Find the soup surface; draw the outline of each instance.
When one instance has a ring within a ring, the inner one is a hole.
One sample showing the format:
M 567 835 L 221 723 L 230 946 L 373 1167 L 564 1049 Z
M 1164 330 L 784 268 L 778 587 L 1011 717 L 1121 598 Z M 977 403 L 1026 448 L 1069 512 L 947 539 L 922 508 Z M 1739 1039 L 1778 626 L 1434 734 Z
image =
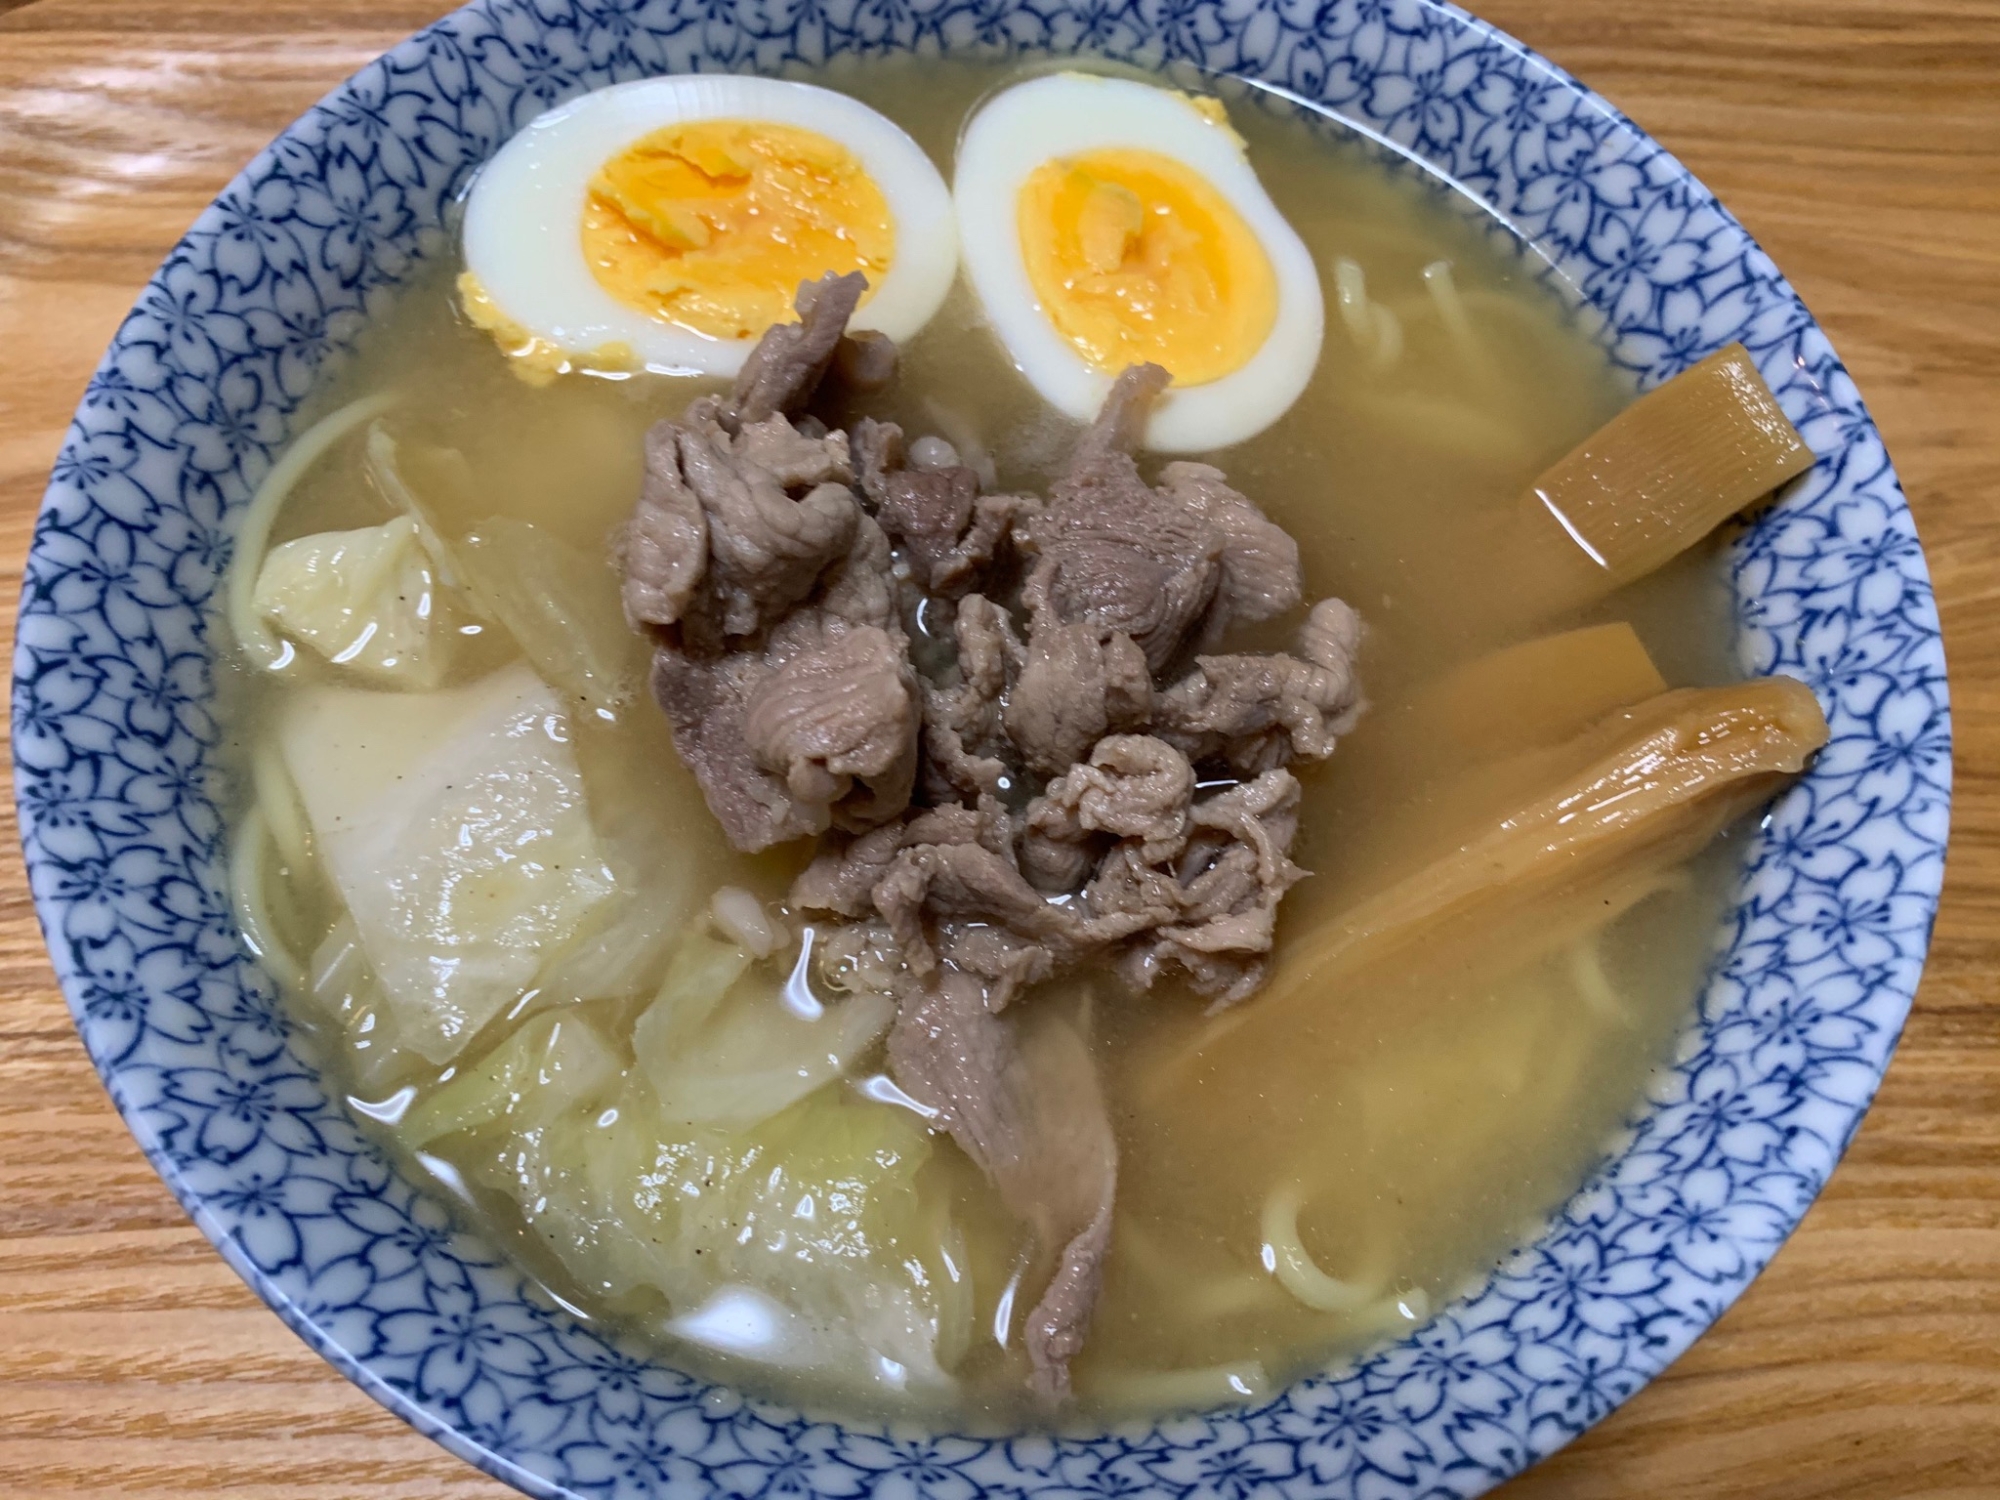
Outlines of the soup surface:
M 1527 959 L 1474 949 L 1446 967 L 1382 973 L 1318 996 L 1260 1082 L 1221 1082 L 1175 1062 L 1205 1022 L 1203 1001 L 1169 986 L 1129 996 L 1107 975 L 1069 976 L 1021 1004 L 1072 1021 L 1089 1040 L 1111 1104 L 1122 1166 L 1112 1252 L 1065 1424 L 1258 1398 L 1294 1376 L 1411 1329 L 1533 1233 L 1607 1148 L 1690 1009 L 1737 858 L 1725 838 L 1594 936 Z M 1230 114 L 1265 185 L 1320 267 L 1329 315 L 1324 351 L 1305 394 L 1269 429 L 1218 457 L 1233 483 L 1299 541 L 1308 597 L 1342 596 L 1368 623 L 1361 671 L 1373 708 L 1325 765 L 1307 769 L 1296 860 L 1312 873 L 1282 909 L 1278 961 L 1316 922 L 1408 869 L 1447 824 L 1472 753 L 1447 747 L 1413 760 L 1395 742 L 1399 709 L 1423 686 L 1514 642 L 1575 624 L 1628 620 L 1671 685 L 1732 680 L 1730 612 L 1711 544 L 1573 618 L 1526 622 L 1512 613 L 1479 526 L 1632 398 L 1632 389 L 1496 227 L 1330 124 L 1238 100 Z M 916 1409 L 953 1425 L 1001 1429 L 1049 1420 L 1022 1391 L 1016 1296 L 1037 1274 L 1028 1238 L 967 1160 L 900 1107 L 872 1062 L 831 1085 L 922 1160 L 897 1207 L 947 1383 L 858 1376 L 850 1367 L 764 1349 L 711 1298 L 705 1324 L 657 1296 L 608 1295 L 582 1278 L 563 1245 L 591 1228 L 518 1191 L 527 1155 L 550 1149 L 549 1124 L 410 1134 L 431 1101 L 539 1019 L 577 1001 L 546 971 L 444 1068 L 380 1042 L 364 995 L 340 975 L 341 905 L 308 856 L 258 872 L 270 942 L 299 957 L 290 999 L 346 1092 L 388 1145 L 436 1180 L 580 1315 L 654 1340 L 666 1360 L 837 1412 Z M 644 375 L 525 384 L 457 308 L 455 262 L 423 266 L 319 400 L 318 411 L 381 394 L 401 473 L 446 537 L 505 537 L 507 517 L 574 551 L 599 610 L 616 613 L 619 582 L 606 550 L 641 487 L 644 431 L 718 383 Z M 614 869 L 634 871 L 674 930 L 700 922 L 715 890 L 741 887 L 776 909 L 809 850 L 737 855 L 723 842 L 650 699 L 578 710 L 569 726 L 590 810 Z M 991 455 L 1001 485 L 1044 490 L 1077 433 L 1016 374 L 963 284 L 904 350 L 901 378 L 866 410 Z M 945 164 L 973 100 L 1019 74 L 996 66 L 888 61 L 843 65 L 813 79 L 878 107 Z M 272 540 L 377 523 L 391 515 L 356 429 L 299 483 Z M 278 675 L 245 672 L 232 685 L 234 738 L 245 765 L 269 768 L 285 716 L 336 674 L 303 658 Z M 585 1002 L 592 1023 L 630 1067 L 634 1021 L 668 961 L 659 943 L 640 992 Z M 471 619 L 444 688 L 481 677 L 519 655 L 504 633 Z M 668 1191 L 717 1192 L 712 1168 L 686 1171 L 659 1155 L 609 1165 Z M 1492 738 L 1532 740 L 1537 703 L 1524 699 L 1483 709 Z M 1308 1257 L 1321 1293 L 1310 1306 L 1277 1267 L 1295 1248 Z M 841 1273 L 830 1240 L 801 1255 L 800 1279 Z M 534 550 L 497 546 L 484 566 L 530 567 Z M 754 971 L 778 995 L 795 948 Z M 275 827 L 274 780 L 258 775 L 258 805 Z

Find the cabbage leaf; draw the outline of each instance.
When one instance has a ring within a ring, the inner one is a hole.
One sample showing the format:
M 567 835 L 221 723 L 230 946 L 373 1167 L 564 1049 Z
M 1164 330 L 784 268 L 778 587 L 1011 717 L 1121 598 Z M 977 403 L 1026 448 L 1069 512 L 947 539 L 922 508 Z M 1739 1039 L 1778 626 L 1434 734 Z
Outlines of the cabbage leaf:
M 433 688 L 448 668 L 455 638 L 417 524 L 400 515 L 380 525 L 305 535 L 273 549 L 264 558 L 253 592 L 253 609 L 288 637 L 308 647 L 333 664 L 377 683 Z
M 501 622 L 546 681 L 594 710 L 613 710 L 637 695 L 644 668 L 643 643 L 624 621 L 616 573 L 608 561 L 592 559 L 529 522 L 498 515 L 481 522 L 454 550 L 467 590 L 482 613 Z
M 573 1013 L 543 1013 L 524 1024 L 475 1068 L 466 1070 L 433 1092 L 403 1118 L 400 1132 L 406 1144 L 419 1148 L 442 1136 L 509 1121 L 517 1131 L 542 1127 L 601 1098 L 625 1071 L 611 1046 L 590 1022 Z
M 412 1057 L 396 1034 L 393 1016 L 364 954 L 352 918 L 343 913 L 316 948 L 308 968 L 309 995 L 327 1019 L 339 1025 L 348 1062 L 349 1082 L 360 1094 L 378 1097 L 389 1095 L 410 1074 Z
M 689 931 L 674 950 L 661 991 L 634 1026 L 636 1065 L 653 1087 L 663 1118 L 682 1124 L 745 1130 L 776 1114 L 844 1074 L 884 1035 L 895 1013 L 893 1000 L 871 992 L 825 1006 L 805 988 L 799 974 L 780 985 L 768 969 L 754 969 L 745 950 L 697 928 Z
M 548 1001 L 638 998 L 658 991 L 669 955 L 679 938 L 696 922 L 709 893 L 700 873 L 732 857 L 691 776 L 675 755 L 662 715 L 644 712 L 625 715 L 614 726 L 588 713 L 575 717 L 576 748 L 601 849 L 619 887 L 566 946 L 550 952 L 536 984 Z
M 750 967 L 750 955 L 738 945 L 722 940 L 698 926 L 687 929 L 669 958 L 666 973 L 657 996 L 639 1018 L 634 1030 L 634 1049 L 640 1065 L 651 1076 L 669 1071 Z
M 971 1288 L 945 1265 L 949 1218 L 918 1182 L 933 1143 L 924 1123 L 910 1112 L 865 1098 L 840 1084 L 819 1088 L 746 1131 L 692 1126 L 670 1120 L 640 1069 L 616 1073 L 611 1045 L 580 1010 L 538 1016 L 507 1042 L 439 1088 L 406 1117 L 404 1140 L 449 1155 L 475 1182 L 507 1196 L 576 1282 L 670 1337 L 771 1365 L 880 1387 L 943 1386 L 948 1379 L 938 1362 L 939 1329 L 964 1322 Z
M 564 711 L 552 692 L 519 664 L 468 686 L 429 694 L 418 711 L 409 695 L 324 687 L 295 693 L 284 706 L 277 736 L 317 841 L 402 1042 L 434 1064 L 446 1061 L 532 981 L 547 948 L 564 943 L 614 886 L 589 815 Z

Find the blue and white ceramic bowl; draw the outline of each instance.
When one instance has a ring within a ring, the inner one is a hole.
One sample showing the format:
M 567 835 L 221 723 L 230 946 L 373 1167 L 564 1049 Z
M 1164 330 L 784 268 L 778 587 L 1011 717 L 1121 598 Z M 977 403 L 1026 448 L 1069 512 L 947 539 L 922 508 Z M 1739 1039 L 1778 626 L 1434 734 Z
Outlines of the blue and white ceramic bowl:
M 207 210 L 150 283 L 91 382 L 55 469 L 27 564 L 14 687 L 14 753 L 28 867 L 53 958 L 86 1046 L 133 1131 L 204 1233 L 300 1336 L 390 1409 L 486 1471 L 539 1496 L 859 1496 L 928 1500 L 1097 1494 L 1280 1500 L 1469 1496 L 1485 1491 L 1602 1418 L 1684 1350 L 1765 1264 L 1826 1179 L 1879 1082 L 1916 987 L 1941 882 L 1948 812 L 1949 728 L 1942 649 L 1924 559 L 1882 442 L 1825 337 L 1763 251 L 1687 171 L 1608 104 L 1505 36 L 1435 0 L 563 0 L 479 0 L 367 67 L 279 138 Z M 441 214 L 475 168 L 519 126 L 560 99 L 616 81 L 688 69 L 775 71 L 842 53 L 1081 52 L 1237 74 L 1322 105 L 1513 226 L 1602 326 L 1618 360 L 1655 384 L 1731 339 L 1746 343 L 1821 462 L 1734 550 L 1742 658 L 1804 677 L 1826 705 L 1834 738 L 1810 775 L 1774 808 L 1696 1014 L 1625 1138 L 1540 1238 L 1410 1339 L 1253 1409 L 1080 1440 L 924 1437 L 813 1422 L 614 1348 L 531 1294 L 508 1264 L 395 1174 L 328 1095 L 240 940 L 225 899 L 209 622 L 237 516 L 320 373 L 419 256 L 442 249 Z

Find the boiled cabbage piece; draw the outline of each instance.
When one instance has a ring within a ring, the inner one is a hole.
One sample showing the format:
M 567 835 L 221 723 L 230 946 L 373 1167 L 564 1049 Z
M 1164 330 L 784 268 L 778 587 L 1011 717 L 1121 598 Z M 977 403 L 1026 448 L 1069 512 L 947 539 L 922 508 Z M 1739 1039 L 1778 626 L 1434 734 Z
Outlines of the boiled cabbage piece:
M 642 640 L 625 622 L 619 592 L 619 574 L 608 561 L 588 557 L 531 523 L 500 515 L 485 520 L 459 543 L 454 554 L 465 575 L 464 586 L 482 613 L 499 621 L 514 637 L 528 659 L 546 680 L 594 710 L 611 710 L 637 697 L 643 685 L 646 661 Z
M 574 1012 L 534 1017 L 453 1084 L 438 1089 L 405 1116 L 401 1133 L 408 1144 L 420 1147 L 437 1138 L 465 1130 L 507 1124 L 519 1132 L 539 1128 L 561 1119 L 567 1112 L 605 1097 L 620 1081 L 624 1070 L 614 1050 L 590 1020 Z
M 532 982 L 546 949 L 563 943 L 616 886 L 592 826 L 564 709 L 554 694 L 527 668 L 516 664 L 468 686 L 421 696 L 320 687 L 293 694 L 283 709 L 278 738 L 333 883 L 343 900 L 400 1042 L 432 1062 L 443 1063 Z
M 444 674 L 455 638 L 418 525 L 405 515 L 379 525 L 302 536 L 267 553 L 253 592 L 253 608 L 285 635 L 335 664 L 370 680 L 432 688 Z
M 352 918 L 344 915 L 331 928 L 314 951 L 308 967 L 308 993 L 324 1018 L 340 1026 L 346 1053 L 348 1081 L 360 1097 L 378 1100 L 389 1096 L 414 1073 L 427 1067 L 397 1036 L 393 1015 L 364 953 Z
M 637 1065 L 652 1086 L 663 1118 L 679 1124 L 745 1129 L 775 1115 L 849 1070 L 888 1030 L 895 1004 L 880 993 L 863 993 L 828 1007 L 815 998 L 798 975 L 781 988 L 772 984 L 764 971 L 751 971 L 748 953 L 697 930 L 686 935 L 673 953 L 659 996 L 639 1018 L 633 1034 Z
M 545 966 L 536 980 L 539 1005 L 601 999 L 635 999 L 657 993 L 673 946 L 699 918 L 713 891 L 700 874 L 732 857 L 691 776 L 675 754 L 664 718 L 645 704 L 608 723 L 592 711 L 579 711 L 574 722 L 577 756 L 585 778 L 603 855 L 617 882 L 617 893 L 596 909 L 571 942 L 545 954 Z
M 641 1069 L 611 1072 L 611 1044 L 581 1009 L 538 1015 L 486 1059 L 462 1071 L 407 1115 L 400 1133 L 407 1144 L 444 1153 L 476 1182 L 505 1194 L 581 1286 L 662 1335 L 768 1365 L 887 1390 L 943 1388 L 968 1322 L 970 1290 L 946 1252 L 949 1216 L 918 1184 L 932 1138 L 915 1114 L 862 1096 L 840 1081 L 818 1088 L 745 1131 L 671 1121 Z

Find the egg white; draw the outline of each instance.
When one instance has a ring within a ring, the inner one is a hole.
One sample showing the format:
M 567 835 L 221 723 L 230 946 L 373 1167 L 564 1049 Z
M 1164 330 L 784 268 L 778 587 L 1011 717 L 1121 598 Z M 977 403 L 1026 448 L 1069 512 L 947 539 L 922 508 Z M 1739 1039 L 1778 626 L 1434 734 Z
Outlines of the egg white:
M 1311 378 L 1323 341 L 1324 309 L 1318 273 L 1311 254 L 1265 192 L 1233 131 L 1202 114 L 1183 94 L 1125 79 L 1067 73 L 1050 75 L 1005 90 L 979 111 L 963 130 L 956 158 L 953 191 L 965 272 L 991 324 L 1018 369 L 1047 401 L 1071 417 L 1084 422 L 1095 416 L 1117 372 L 1097 371 L 1061 334 L 1034 292 L 1023 254 L 1017 215 L 1019 194 L 1030 175 L 1047 160 L 1105 148 L 1135 148 L 1171 157 L 1203 177 L 1241 216 L 1270 258 L 1279 299 L 1274 327 L 1256 353 L 1234 372 L 1205 384 L 1171 388 L 1156 405 L 1144 438 L 1147 448 L 1171 452 L 1207 451 L 1237 443 L 1261 431 L 1291 406 Z
M 941 176 L 924 151 L 893 122 L 853 98 L 814 86 L 765 78 L 713 75 L 683 75 L 620 84 L 592 92 L 548 111 L 517 133 L 482 170 L 470 188 L 462 230 L 465 263 L 503 316 L 573 356 L 585 356 L 612 343 L 625 343 L 646 368 L 659 373 L 731 376 L 739 369 L 755 340 L 721 340 L 660 321 L 617 300 L 596 281 L 582 251 L 581 230 L 589 183 L 605 162 L 647 134 L 671 125 L 710 119 L 763 121 L 815 131 L 849 149 L 880 188 L 893 219 L 895 238 L 891 266 L 852 324 L 906 340 L 932 317 L 953 284 L 957 260 L 951 200 Z

